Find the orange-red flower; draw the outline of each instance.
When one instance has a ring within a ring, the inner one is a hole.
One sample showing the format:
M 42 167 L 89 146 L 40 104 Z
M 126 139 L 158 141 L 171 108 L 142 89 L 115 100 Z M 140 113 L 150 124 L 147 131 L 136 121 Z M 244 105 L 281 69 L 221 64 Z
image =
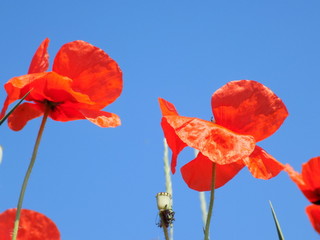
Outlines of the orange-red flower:
M 37 50 L 31 62 L 29 70 L 27 75 L 12 78 L 5 84 L 5 88 L 8 95 L 5 101 L 2 111 L 0 115 L 0 119 L 4 116 L 9 104 L 23 97 L 26 93 L 32 89 L 31 93 L 26 98 L 27 102 L 20 105 L 8 118 L 8 123 L 10 128 L 17 131 L 22 129 L 29 120 L 43 115 L 46 109 L 50 108 L 49 117 L 57 121 L 68 121 L 82 119 L 86 119 L 101 127 L 115 127 L 120 125 L 120 119 L 116 114 L 100 111 L 118 98 L 122 90 L 122 73 L 116 62 L 109 57 L 104 51 L 84 41 L 75 41 L 63 45 L 57 54 L 54 60 L 52 71 L 48 72 L 49 63 L 47 50 L 50 39 L 45 39 Z
M 17 240 L 60 240 L 60 235 L 59 231 L 54 222 L 44 215 L 40 213 L 31 210 L 23 209 L 21 211 L 21 216 L 19 226 L 19 231 Z M 0 214 L 0 240 L 11 240 L 12 236 L 11 236 L 14 224 L 16 209 L 9 209 Z
M 291 166 L 287 164 L 285 169 L 287 173 L 288 173 L 290 177 L 297 185 L 305 196 L 311 203 L 320 205 L 320 157 L 316 157 L 311 159 L 307 162 L 302 165 L 302 170 L 301 174 L 295 171 Z
M 288 173 L 290 177 L 296 184 L 305 196 L 313 205 L 309 205 L 306 209 L 306 212 L 315 230 L 320 234 L 320 157 L 316 157 L 311 159 L 307 162 L 302 165 L 302 170 L 301 174 L 297 172 L 288 164 L 285 167 L 285 171 Z
M 254 177 L 262 179 L 269 179 L 277 175 L 284 167 L 281 163 L 276 160 L 264 150 L 260 147 L 255 145 L 255 143 L 264 139 L 273 134 L 281 125 L 288 115 L 287 109 L 281 100 L 270 89 L 255 81 L 243 80 L 230 82 L 216 91 L 212 96 L 212 111 L 216 122 L 207 121 L 196 118 L 179 116 L 173 104 L 163 99 L 159 99 L 161 111 L 163 116 L 161 124 L 169 146 L 172 151 L 171 169 L 174 174 L 178 155 L 184 147 L 189 146 L 200 151 L 196 158 L 181 168 L 183 178 L 190 188 L 200 191 L 207 191 L 211 189 L 212 175 L 212 164 L 216 162 L 216 188 L 220 187 L 230 180 L 246 165 Z
M 320 205 L 310 205 L 306 208 L 306 212 L 313 227 L 320 235 Z

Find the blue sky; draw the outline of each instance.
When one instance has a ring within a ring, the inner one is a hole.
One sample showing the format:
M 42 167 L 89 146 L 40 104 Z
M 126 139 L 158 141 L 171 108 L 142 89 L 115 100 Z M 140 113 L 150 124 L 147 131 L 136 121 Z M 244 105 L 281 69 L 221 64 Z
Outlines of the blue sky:
M 122 127 L 102 129 L 85 120 L 64 123 L 48 120 L 35 167 L 31 176 L 24 203 L 24 208 L 32 209 L 45 214 L 57 223 L 64 240 L 106 239 L 143 239 L 150 240 L 163 239 L 162 230 L 155 225 L 157 213 L 155 194 L 165 190 L 162 158 L 163 154 L 163 135 L 160 125 L 160 112 L 156 98 L 161 97 L 175 104 L 181 115 L 208 119 L 212 116 L 210 102 L 212 93 L 229 81 L 243 79 L 257 80 L 270 88 L 285 102 L 290 115 L 277 133 L 258 144 L 281 162 L 291 164 L 295 169 L 300 171 L 302 163 L 319 154 L 320 113 L 319 102 L 320 26 L 319 1 L 281 0 L 173 1 L 164 0 L 62 1 L 15 1 L 3 0 L 0 4 L 1 53 L 0 58 L 0 80 L 2 85 L 12 77 L 26 74 L 32 57 L 37 47 L 46 37 L 50 38 L 49 51 L 51 62 L 59 48 L 65 43 L 75 40 L 84 40 L 106 51 L 120 66 L 124 74 L 124 89 L 119 99 L 104 110 L 119 114 L 122 121 Z M 286 239 L 317 239 L 317 235 L 311 226 L 304 211 L 308 202 L 284 172 L 270 181 L 256 180 L 245 169 L 225 186 L 217 190 L 211 233 L 213 239 L 277 239 L 268 201 L 272 200 Z M 0 166 L 0 212 L 16 206 L 19 191 L 31 154 L 36 135 L 40 124 L 40 118 L 29 122 L 22 131 L 13 132 L 5 124 L 1 128 L 0 143 L 4 149 L 3 162 Z M 176 214 L 175 239 L 203 239 L 198 192 L 188 189 L 178 170 L 173 177 L 174 207 Z M 179 159 L 178 168 L 193 158 L 193 149 L 186 149 Z M 0 102 L 4 101 L 6 94 L 2 87 L 0 97 Z

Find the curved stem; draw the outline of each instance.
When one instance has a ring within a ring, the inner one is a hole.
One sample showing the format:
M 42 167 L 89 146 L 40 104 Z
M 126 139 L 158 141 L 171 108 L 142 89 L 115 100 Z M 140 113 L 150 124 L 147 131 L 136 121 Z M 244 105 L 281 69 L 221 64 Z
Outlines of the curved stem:
M 47 105 L 46 110 L 43 117 L 39 130 L 37 138 L 35 144 L 31 159 L 22 185 L 18 202 L 17 207 L 16 214 L 13 231 L 12 240 L 16 240 L 17 238 L 19 225 L 21 210 L 25 192 L 27 187 L 28 181 L 34 165 L 36 158 L 39 146 L 42 136 L 42 135 L 48 115 L 50 111 L 50 107 L 51 106 Z
M 215 185 L 216 165 L 214 162 L 212 165 L 212 178 L 211 189 L 210 200 L 208 212 L 205 228 L 205 233 L 204 240 L 209 240 L 209 237 L 210 225 L 212 213 L 214 202 L 214 197 Z

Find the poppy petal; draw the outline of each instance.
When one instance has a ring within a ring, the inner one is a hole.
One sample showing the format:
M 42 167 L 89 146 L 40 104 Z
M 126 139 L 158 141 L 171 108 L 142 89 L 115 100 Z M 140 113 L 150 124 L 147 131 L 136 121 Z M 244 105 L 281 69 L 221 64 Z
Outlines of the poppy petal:
M 302 167 L 302 177 L 305 184 L 312 190 L 313 194 L 312 200 L 309 196 L 309 200 L 314 203 L 318 202 L 319 205 L 320 203 L 320 157 L 311 158 L 308 162 L 303 164 Z
M 274 133 L 281 125 L 288 115 L 288 112 L 282 100 L 278 97 L 267 87 L 255 81 L 247 80 L 241 80 L 239 81 L 233 81 L 228 83 L 219 89 L 212 95 L 211 104 L 213 113 L 216 123 L 237 133 L 247 135 L 251 135 L 255 137 L 256 141 L 261 141 Z
M 7 109 L 10 104 L 15 101 L 22 98 L 24 95 L 32 89 L 30 93 L 26 98 L 27 101 L 31 101 L 42 102 L 45 100 L 58 103 L 59 102 L 71 102 L 75 104 L 81 103 L 84 106 L 91 107 L 95 107 L 92 102 L 88 96 L 81 93 L 75 92 L 71 87 L 72 80 L 68 78 L 53 72 L 48 72 L 42 73 L 29 74 L 17 77 L 12 78 L 5 84 L 5 88 L 8 95 L 6 99 L 0 116 L 1 118 L 4 116 Z
M 120 119 L 116 114 L 102 111 L 86 109 L 82 109 L 78 111 L 80 111 L 86 119 L 99 126 L 102 127 L 106 128 L 107 127 L 116 127 L 120 125 L 121 125 L 121 123 Z
M 320 235 L 320 205 L 310 205 L 306 207 L 306 212 L 313 227 Z
M 243 160 L 246 165 L 253 176 L 260 179 L 264 179 L 266 180 L 276 176 L 277 175 L 283 170 L 284 170 L 284 165 L 278 161 L 265 151 L 265 150 L 258 146 L 256 146 L 254 151 L 253 152 L 249 157 L 249 158 Z
M 171 115 L 179 115 L 174 105 L 171 103 L 161 98 L 158 99 L 160 105 L 161 113 L 162 111 L 162 116 Z
M 173 174 L 177 171 L 176 170 L 177 158 L 180 152 L 187 146 L 178 136 L 175 131 L 170 124 L 168 124 L 167 120 L 163 116 L 161 123 L 162 128 L 168 145 L 172 152 L 171 165 L 171 170 Z
M 219 164 L 226 164 L 238 161 L 249 156 L 255 148 L 255 141 L 253 137 L 244 135 L 237 134 L 225 128 L 211 122 L 195 118 L 186 117 L 180 116 L 170 115 L 163 117 L 174 130 L 177 136 L 187 145 L 198 150 L 212 161 Z
M 181 169 L 181 173 L 184 180 L 190 188 L 199 191 L 210 191 L 212 182 L 212 166 L 214 163 L 205 156 L 203 154 L 199 153 L 195 159 L 185 165 Z M 222 165 L 216 164 L 216 172 L 215 187 L 216 189 L 222 186 L 232 179 L 241 169 L 245 166 L 242 161 L 238 161 L 240 162 L 235 162 L 230 164 Z
M 73 84 L 72 86 L 75 91 L 83 93 L 87 95 L 97 104 L 99 104 L 100 109 L 111 103 L 117 98 L 118 98 L 122 90 L 122 73 L 116 62 L 112 59 L 102 50 L 86 42 L 80 40 L 65 44 L 61 48 L 54 59 L 53 70 L 54 71 L 62 75 L 73 79 Z
M 49 40 L 47 37 L 40 45 L 33 57 L 28 71 L 29 74 L 33 73 L 37 73 L 44 72 L 48 69 L 49 65 L 49 56 L 47 50 L 49 42 Z
M 284 169 L 288 174 L 292 181 L 296 183 L 296 184 L 310 202 L 314 197 L 314 193 L 313 195 L 312 189 L 309 188 L 309 186 L 307 186 L 303 180 L 302 175 L 296 171 L 288 164 L 286 164 Z
M 167 121 L 163 118 L 161 123 L 167 143 L 169 147 L 172 151 L 171 166 L 171 170 L 173 174 L 174 174 L 176 170 L 177 158 L 179 154 L 187 145 L 183 142 L 180 139 L 175 132 L 173 128 L 169 125 Z M 161 98 L 158 98 L 159 103 L 162 114 L 162 116 L 171 115 L 178 115 L 178 113 L 174 105 L 171 103 Z
M 72 82 L 68 77 L 62 76 L 54 72 L 48 72 L 44 74 L 35 74 L 30 77 L 34 78 L 30 84 L 29 84 L 27 90 L 32 89 L 32 90 L 25 100 L 32 101 L 42 101 L 46 100 L 50 101 L 54 103 L 62 103 L 69 102 L 74 104 L 78 104 L 80 103 L 90 105 L 94 104 L 87 95 L 74 91 L 71 86 Z
M 238 161 L 233 163 L 222 165 L 217 164 L 216 169 L 216 177 L 215 188 L 217 188 L 221 187 L 231 180 L 239 171 L 243 169 L 245 165 L 243 162 L 244 161 Z
M 19 230 L 17 240 L 60 240 L 60 234 L 58 229 L 52 220 L 40 213 L 31 210 L 23 209 L 21 211 L 21 216 L 19 226 Z M 11 240 L 12 236 L 11 237 L 15 219 L 16 209 L 9 209 L 0 214 L 0 232 L 1 240 Z
M 44 110 L 40 108 L 40 106 L 36 104 L 28 103 L 23 103 L 17 107 L 8 118 L 8 125 L 12 130 L 17 131 L 21 130 L 27 123 L 29 121 L 35 118 L 42 116 L 44 112 Z
M 4 86 L 7 93 L 7 97 L 3 106 L 0 117 L 1 118 L 4 116 L 9 105 L 15 101 L 22 98 L 31 88 L 29 87 L 31 83 L 37 79 L 42 77 L 43 76 L 47 74 L 45 73 L 40 73 L 38 74 L 30 74 L 17 77 L 15 77 L 9 80 Z
M 305 162 L 302 166 L 302 174 L 301 174 L 297 172 L 288 164 L 285 166 L 285 170 L 288 174 L 292 181 L 294 181 L 305 196 L 310 202 L 316 204 L 320 204 L 320 193 L 319 172 L 319 162 L 320 157 L 316 157 L 311 159 L 306 163 Z
M 54 109 L 49 115 L 53 120 L 58 121 L 64 122 L 76 120 L 86 119 L 99 126 L 104 128 L 109 127 L 116 127 L 122 124 L 119 117 L 115 114 L 107 112 L 97 110 L 87 109 L 81 109 L 75 108 L 71 105 L 65 104 L 61 104 L 63 105 L 57 105 Z

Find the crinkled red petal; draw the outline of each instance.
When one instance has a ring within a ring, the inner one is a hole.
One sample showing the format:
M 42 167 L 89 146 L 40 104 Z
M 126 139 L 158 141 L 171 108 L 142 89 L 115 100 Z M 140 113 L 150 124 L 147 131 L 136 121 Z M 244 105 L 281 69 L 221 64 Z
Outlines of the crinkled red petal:
M 284 171 L 284 165 L 278 161 L 265 151 L 265 150 L 258 146 L 256 146 L 254 151 L 253 152 L 249 157 L 249 158 L 243 160 L 246 165 L 253 176 L 260 179 L 264 179 L 266 180 L 274 177 L 279 174 L 283 169 Z
M 215 188 L 217 188 L 221 187 L 231 180 L 234 176 L 235 177 L 238 172 L 243 169 L 245 165 L 243 162 L 244 161 L 238 161 L 233 163 L 222 165 L 217 164 L 216 167 L 216 179 Z
M 102 108 L 114 101 L 120 94 L 122 90 L 122 73 L 116 62 L 112 59 L 102 50 L 84 41 L 75 41 L 63 45 L 57 54 L 54 61 L 53 70 L 61 75 L 66 76 L 73 79 L 72 87 L 76 91 L 90 96 L 91 100 L 93 101 Z
M 219 164 L 227 164 L 241 160 L 249 156 L 253 152 L 255 145 L 255 141 L 253 137 L 244 135 L 237 134 L 225 128 L 211 122 L 195 118 L 170 115 L 163 117 L 174 130 L 176 135 L 187 145 L 198 150 L 212 161 Z
M 99 126 L 104 128 L 109 127 L 116 127 L 122 124 L 119 117 L 115 114 L 107 112 L 96 110 L 89 109 L 85 109 L 73 108 L 75 107 L 69 104 L 62 104 L 56 106 L 53 111 L 50 112 L 49 117 L 56 121 L 60 121 L 64 122 L 76 120 L 86 119 Z
M 288 114 L 286 107 L 280 98 L 275 95 L 269 88 L 255 81 L 247 80 L 242 80 L 238 81 L 234 81 L 230 82 L 219 89 L 212 95 L 211 105 L 216 123 L 235 132 L 240 134 L 251 135 L 255 137 L 256 141 L 261 141 L 274 133 L 282 124 Z
M 308 162 L 303 164 L 302 167 L 302 172 L 301 174 L 304 182 L 310 191 L 311 192 L 305 193 L 308 194 L 308 199 L 312 202 L 320 204 L 320 157 L 316 157 L 311 159 Z
M 178 136 L 175 131 L 170 124 L 169 125 L 165 117 L 163 117 L 161 123 L 162 128 L 168 145 L 172 152 L 171 165 L 171 170 L 173 174 L 174 174 L 176 170 L 177 158 L 180 152 L 187 146 Z
M 313 227 L 320 235 L 320 205 L 310 205 L 306 207 L 306 212 Z
M 33 57 L 30 65 L 28 73 L 30 74 L 33 73 L 38 73 L 47 71 L 49 66 L 49 55 L 47 51 L 49 40 L 47 37 L 40 45 Z
M 160 108 L 162 113 L 162 116 L 171 115 L 179 115 L 174 105 L 171 103 L 161 98 L 158 98 L 159 104 L 160 104 Z
M 167 143 L 169 147 L 172 151 L 171 166 L 171 170 L 173 174 L 174 174 L 176 170 L 177 158 L 179 154 L 183 149 L 183 148 L 187 146 L 184 142 L 182 142 L 175 132 L 173 128 L 167 123 L 166 119 L 163 118 L 161 123 Z M 171 115 L 178 115 L 178 113 L 174 105 L 171 103 L 161 98 L 158 98 L 162 116 Z
M 18 77 L 13 78 L 9 80 L 9 82 L 5 84 L 5 86 L 8 96 L 5 102 L 1 113 L 1 117 L 4 116 L 9 104 L 23 97 L 27 92 L 31 90 L 30 94 L 26 98 L 27 101 L 44 102 L 42 101 L 47 100 L 56 103 L 72 103 L 78 105 L 78 107 L 84 107 L 96 109 L 100 109 L 100 106 L 95 105 L 90 99 L 87 95 L 77 92 L 76 92 L 71 88 L 72 80 L 68 78 L 53 72 L 47 72 L 45 73 L 41 73 L 29 74 Z
M 309 201 L 316 204 L 320 204 L 320 175 L 319 177 L 320 171 L 320 157 L 316 157 L 311 159 L 306 163 L 305 162 L 302 166 L 302 172 L 301 174 L 295 171 L 291 166 L 287 164 L 285 168 L 285 170 L 289 175 L 290 177 L 297 185 Z
M 46 75 L 48 73 L 40 73 L 38 74 L 29 74 L 18 77 L 15 77 L 9 80 L 4 86 L 7 93 L 7 97 L 3 106 L 0 117 L 1 118 L 4 116 L 9 105 L 15 101 L 22 98 L 27 92 L 31 90 L 30 85 L 33 81 Z
M 86 109 L 80 109 L 79 111 L 81 112 L 86 119 L 99 126 L 102 127 L 106 128 L 107 127 L 116 127 L 120 125 L 121 125 L 121 123 L 120 119 L 116 114 L 102 111 Z
M 184 180 L 190 188 L 199 191 L 210 191 L 212 182 L 212 168 L 214 163 L 205 156 L 203 154 L 199 153 L 196 158 L 182 167 L 181 170 L 182 176 Z M 240 162 L 235 162 L 230 164 L 222 165 L 216 164 L 216 171 L 215 188 L 218 188 L 222 186 L 232 179 L 241 169 L 245 166 L 242 161 L 238 161 Z
M 97 108 L 87 95 L 74 91 L 71 86 L 73 81 L 67 77 L 62 76 L 54 72 L 49 72 L 44 75 L 40 75 L 35 79 L 28 85 L 28 89 L 32 89 L 32 90 L 25 100 L 32 101 L 42 101 L 47 100 L 54 103 L 70 103 L 80 105 L 80 104 L 87 105 Z
M 42 109 L 41 105 L 29 103 L 23 103 L 17 107 L 8 118 L 8 125 L 12 130 L 17 131 L 21 130 L 27 123 L 29 121 L 35 118 L 42 116 L 44 112 L 44 109 Z
M 31 210 L 23 209 L 21 211 L 21 215 L 17 240 L 60 240 L 60 234 L 58 229 L 52 220 L 40 213 Z M 9 209 L 0 214 L 0 234 L 1 240 L 11 240 L 12 236 L 11 237 L 14 224 L 16 209 Z

